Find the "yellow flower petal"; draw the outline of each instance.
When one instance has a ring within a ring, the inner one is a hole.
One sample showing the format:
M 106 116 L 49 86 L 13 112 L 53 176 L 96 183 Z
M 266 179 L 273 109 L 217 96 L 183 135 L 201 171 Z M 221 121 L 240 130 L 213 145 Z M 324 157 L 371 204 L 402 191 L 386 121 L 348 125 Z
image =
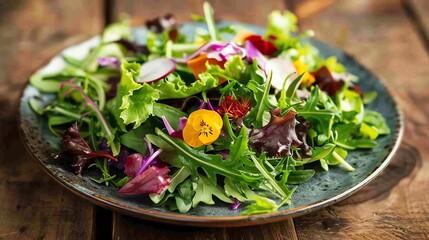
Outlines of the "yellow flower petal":
M 298 74 L 301 74 L 305 72 L 305 74 L 303 75 L 301 83 L 307 85 L 307 86 L 311 86 L 315 81 L 315 77 L 308 72 L 308 66 L 304 64 L 299 60 L 297 60 L 293 62 L 293 66 L 294 65 L 296 69 Z
M 223 124 L 221 116 L 215 111 L 203 109 L 201 109 L 191 113 L 185 126 L 183 130 L 183 136 L 186 143 L 192 147 L 197 147 L 210 144 L 217 140 L 220 135 Z

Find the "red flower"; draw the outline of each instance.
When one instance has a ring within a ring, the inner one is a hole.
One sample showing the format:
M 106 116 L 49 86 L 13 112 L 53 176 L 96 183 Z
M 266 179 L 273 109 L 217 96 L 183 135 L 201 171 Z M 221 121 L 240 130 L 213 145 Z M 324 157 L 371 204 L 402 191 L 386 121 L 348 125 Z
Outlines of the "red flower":
M 227 115 L 232 119 L 242 118 L 249 112 L 251 105 L 251 103 L 249 99 L 243 100 L 242 98 L 238 97 L 239 98 L 235 99 L 234 100 L 232 96 L 226 96 L 217 111 L 222 116 L 226 114 Z
M 275 45 L 274 45 L 269 41 L 263 39 L 261 35 L 251 35 L 244 39 L 250 42 L 264 55 L 270 56 L 277 52 L 278 49 L 277 49 Z

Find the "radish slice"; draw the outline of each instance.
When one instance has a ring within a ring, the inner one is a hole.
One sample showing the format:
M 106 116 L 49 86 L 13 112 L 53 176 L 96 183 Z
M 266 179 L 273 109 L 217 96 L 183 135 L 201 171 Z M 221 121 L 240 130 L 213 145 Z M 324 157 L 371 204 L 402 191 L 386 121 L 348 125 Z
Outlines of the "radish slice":
M 296 73 L 296 70 L 291 60 L 290 59 L 278 58 L 272 58 L 267 61 L 265 67 L 265 72 L 268 74 L 269 71 L 272 71 L 272 81 L 271 83 L 272 87 L 277 88 L 275 89 L 281 90 L 286 77 L 291 73 L 295 72 Z M 297 74 L 295 74 L 288 79 L 286 85 L 286 90 L 290 84 L 291 81 L 297 77 Z
M 137 79 L 138 84 L 139 83 L 148 83 L 160 80 L 164 78 L 171 73 L 175 71 L 176 67 L 176 63 L 173 60 L 165 58 L 159 58 L 157 59 L 151 60 L 143 64 L 142 65 L 140 69 L 140 73 Z

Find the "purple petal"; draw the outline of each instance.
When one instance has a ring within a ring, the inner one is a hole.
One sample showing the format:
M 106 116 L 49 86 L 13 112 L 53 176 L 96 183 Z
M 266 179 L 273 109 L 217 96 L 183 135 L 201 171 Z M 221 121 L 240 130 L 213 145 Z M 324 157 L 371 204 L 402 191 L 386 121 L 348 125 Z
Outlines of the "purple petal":
M 179 126 L 178 126 L 180 130 L 183 130 L 186 125 L 187 121 L 187 118 L 185 117 L 181 117 L 179 120 Z
M 153 166 L 144 171 L 143 173 L 134 178 L 119 190 L 118 193 L 124 195 L 135 195 L 153 193 L 158 194 L 162 192 L 170 183 L 170 176 L 166 174 L 169 172 L 169 167 L 164 167 L 160 168 Z
M 231 203 L 230 208 L 232 210 L 236 210 L 241 206 L 242 202 L 235 198 L 232 200 L 235 202 Z
M 228 43 L 222 45 L 220 44 L 213 44 L 211 48 L 212 51 L 207 54 L 207 58 L 210 58 L 215 59 L 218 61 L 225 61 L 230 57 L 235 55 L 239 55 L 243 58 L 246 57 L 246 49 L 242 48 L 238 46 L 234 43 L 232 41 Z
M 265 71 L 265 67 L 267 60 L 265 56 L 249 41 L 247 39 L 245 43 L 245 48 L 247 52 L 247 57 L 250 62 L 252 62 L 254 58 L 255 59 L 256 59 L 258 65 L 261 69 L 261 70 Z
M 150 157 L 143 160 L 143 164 L 137 174 L 138 175 L 140 175 L 143 171 L 147 169 L 148 167 L 152 162 L 153 161 L 162 153 L 162 149 L 158 149 L 158 150 L 153 153 L 153 154 L 149 156 Z
M 217 42 L 208 42 L 195 51 L 195 52 L 188 56 L 186 56 L 183 58 L 173 58 L 173 60 L 177 63 L 186 63 L 190 60 L 196 57 L 207 50 L 214 44 L 220 44 Z
M 170 124 L 165 116 L 163 116 L 161 117 L 164 124 L 167 130 L 169 135 L 171 135 L 174 131 L 175 133 L 175 131 Z
M 135 178 L 138 174 L 142 166 L 143 162 L 143 157 L 141 154 L 137 153 L 130 155 L 127 158 L 125 165 L 125 169 L 124 173 L 131 179 Z
M 120 62 L 118 58 L 114 57 L 98 57 L 97 60 L 98 64 L 103 67 L 107 67 L 118 68 L 120 66 Z

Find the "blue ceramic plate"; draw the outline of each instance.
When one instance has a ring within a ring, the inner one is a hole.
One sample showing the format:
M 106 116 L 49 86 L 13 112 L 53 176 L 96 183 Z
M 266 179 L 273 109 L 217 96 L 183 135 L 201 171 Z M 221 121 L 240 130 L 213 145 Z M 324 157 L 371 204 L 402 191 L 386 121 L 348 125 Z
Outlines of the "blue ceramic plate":
M 272 222 L 309 213 L 342 200 L 356 192 L 380 174 L 389 163 L 398 147 L 402 136 L 403 128 L 402 116 L 392 96 L 378 78 L 348 55 L 339 50 L 317 41 L 312 41 L 323 56 L 336 56 L 340 62 L 344 64 L 350 72 L 358 76 L 360 80 L 359 85 L 363 91 L 376 91 L 378 95 L 377 99 L 367 107 L 381 113 L 386 119 L 392 133 L 377 139 L 377 147 L 371 150 L 365 150 L 351 151 L 346 160 L 357 169 L 353 172 L 347 172 L 339 168 L 333 167 L 327 172 L 320 171 L 309 181 L 299 186 L 293 196 L 293 204 L 282 207 L 278 212 L 249 216 L 240 216 L 240 210 L 231 211 L 226 204 L 219 203 L 211 206 L 201 205 L 185 214 L 174 212 L 162 207 L 155 207 L 147 197 L 127 197 L 118 195 L 115 188 L 97 184 L 89 179 L 96 173 L 86 169 L 83 177 L 76 176 L 71 169 L 62 161 L 56 161 L 51 158 L 52 153 L 59 151 L 59 140 L 51 134 L 47 128 L 45 121 L 31 110 L 28 103 L 28 99 L 33 96 L 39 96 L 46 100 L 53 99 L 52 95 L 42 94 L 29 84 L 24 90 L 20 101 L 20 128 L 23 141 L 27 148 L 34 158 L 50 176 L 66 188 L 96 204 L 118 212 L 140 218 L 183 225 L 220 227 L 225 226 L 238 226 L 253 225 Z M 65 64 L 61 57 L 63 53 L 79 58 L 84 57 L 90 49 L 98 44 L 100 37 L 94 37 L 80 44 L 67 48 L 38 71 L 48 73 L 60 70 Z M 186 34 L 192 34 L 198 25 L 193 23 L 183 25 L 182 31 Z M 136 39 L 145 39 L 146 30 L 142 28 L 135 28 L 134 33 Z M 265 29 L 252 25 L 243 25 L 256 32 L 261 33 Z M 233 24 L 228 21 L 221 24 Z

